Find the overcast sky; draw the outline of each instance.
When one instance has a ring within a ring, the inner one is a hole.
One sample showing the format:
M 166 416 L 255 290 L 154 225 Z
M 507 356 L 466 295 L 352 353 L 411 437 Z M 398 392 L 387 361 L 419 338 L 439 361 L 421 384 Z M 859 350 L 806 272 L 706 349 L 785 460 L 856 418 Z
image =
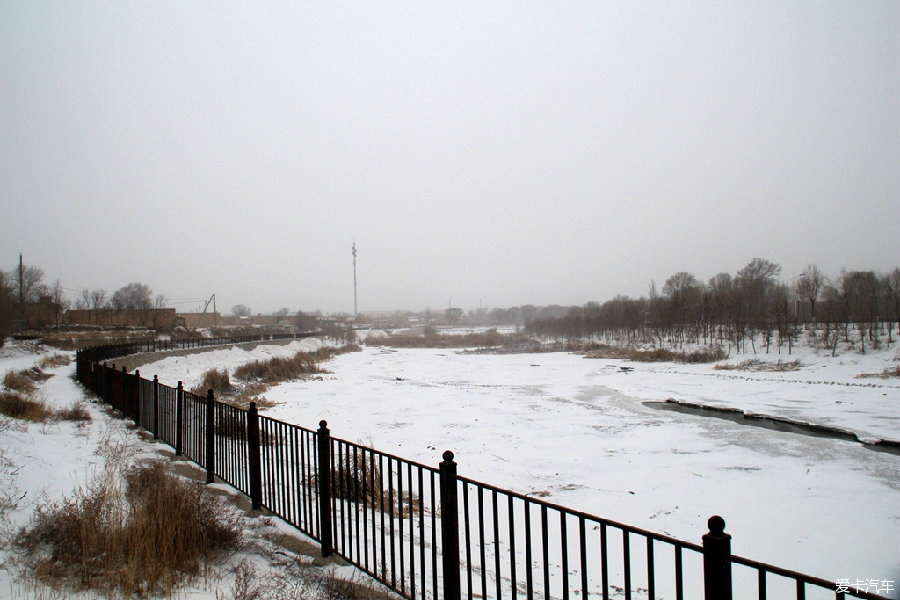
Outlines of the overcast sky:
M 831 277 L 842 268 L 887 271 L 900 264 L 900 4 L 896 0 L 496 2 L 169 2 L 1 0 L 0 10 L 0 268 L 12 270 L 20 255 L 71 290 L 120 287 L 139 280 L 189 310 L 215 292 L 220 312 L 242 302 L 256 312 L 291 309 L 353 312 L 352 243 L 358 246 L 359 310 L 502 307 L 524 304 L 581 304 L 622 294 L 638 297 L 679 270 L 705 281 L 722 270 L 733 274 L 756 256 L 779 263 L 786 282 L 813 262 Z

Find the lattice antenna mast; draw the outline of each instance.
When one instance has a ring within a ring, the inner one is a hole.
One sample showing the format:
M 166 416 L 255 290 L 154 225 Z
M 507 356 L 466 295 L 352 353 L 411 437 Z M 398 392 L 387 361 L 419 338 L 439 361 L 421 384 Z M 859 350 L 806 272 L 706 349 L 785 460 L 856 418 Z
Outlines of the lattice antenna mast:
M 352 247 L 353 265 L 353 273 L 354 295 L 354 319 L 358 315 L 357 300 L 357 277 L 356 273 L 357 261 L 357 248 L 354 240 Z

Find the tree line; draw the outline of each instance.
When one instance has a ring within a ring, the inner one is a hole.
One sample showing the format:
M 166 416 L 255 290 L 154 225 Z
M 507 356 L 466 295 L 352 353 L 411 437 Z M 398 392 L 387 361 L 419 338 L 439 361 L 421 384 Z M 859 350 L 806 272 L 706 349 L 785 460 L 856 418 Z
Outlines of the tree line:
M 165 308 L 169 300 L 162 294 L 153 295 L 151 288 L 144 283 L 132 282 L 110 293 L 103 289 L 82 289 L 79 296 L 72 302 L 65 297 L 64 289 L 58 279 L 52 284 L 45 283 L 43 270 L 37 266 L 20 264 L 8 271 L 0 271 L 0 345 L 13 328 L 16 316 L 16 305 L 40 302 L 44 299 L 48 299 L 59 307 L 60 312 L 70 308 L 83 310 L 114 309 L 138 309 Z
M 878 344 L 882 332 L 890 336 L 891 327 L 884 328 L 884 322 L 900 322 L 900 268 L 881 274 L 871 271 L 843 271 L 833 279 L 828 279 L 816 265 L 811 264 L 791 282 L 780 281 L 781 266 L 765 259 L 755 258 L 734 274 L 719 273 L 704 283 L 687 271 L 677 272 L 667 279 L 660 291 L 652 281 L 648 296 L 635 299 L 620 295 L 603 303 L 591 302 L 579 307 L 570 307 L 563 316 L 533 318 L 525 323 L 526 331 L 533 335 L 562 339 L 608 338 L 639 343 L 654 342 L 732 345 L 740 351 L 746 350 L 748 342 L 756 351 L 755 342 L 761 335 L 766 344 L 791 344 L 801 329 L 815 323 L 824 329 L 825 343 L 836 342 L 838 335 L 848 338 L 851 328 L 859 329 L 862 343 Z

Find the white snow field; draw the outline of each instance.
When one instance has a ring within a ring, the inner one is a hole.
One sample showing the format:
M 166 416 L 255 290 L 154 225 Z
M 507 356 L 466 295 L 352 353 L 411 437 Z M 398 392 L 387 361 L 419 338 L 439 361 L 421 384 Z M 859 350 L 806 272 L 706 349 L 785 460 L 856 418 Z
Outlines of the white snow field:
M 799 370 L 787 372 L 716 370 L 712 364 L 630 363 L 563 353 L 525 354 L 479 354 L 427 349 L 403 350 L 364 346 L 361 352 L 339 355 L 324 365 L 330 372 L 318 380 L 288 382 L 266 391 L 265 396 L 278 404 L 265 415 L 313 429 L 325 418 L 333 436 L 370 445 L 378 450 L 437 467 L 444 450 L 453 450 L 460 475 L 545 499 L 571 508 L 699 544 L 709 516 L 724 516 L 734 554 L 831 580 L 894 582 L 872 592 L 894 593 L 900 573 L 900 456 L 853 440 L 779 431 L 723 418 L 660 409 L 655 405 L 668 399 L 735 409 L 846 429 L 869 443 L 879 439 L 900 440 L 900 379 L 856 378 L 898 366 L 898 344 L 863 354 L 839 347 L 836 358 L 824 350 L 733 356 L 728 365 L 752 358 L 770 362 L 800 359 Z M 0 439 L 18 468 L 16 485 L 31 497 L 68 494 L 89 472 L 101 418 L 85 428 L 62 423 L 49 433 L 34 425 L 0 432 Z M 316 339 L 279 346 L 260 346 L 250 352 L 233 348 L 163 359 L 140 367 L 143 377 L 158 375 L 163 384 L 195 386 L 207 368 L 232 368 L 253 359 L 315 347 Z M 47 384 L 47 395 L 62 405 L 76 401 L 82 392 L 67 376 L 75 366 L 63 368 Z M 0 370 L 29 366 L 28 357 L 4 350 Z M 190 598 L 214 598 L 212 591 L 192 590 Z M 12 519 L 28 519 L 24 507 Z

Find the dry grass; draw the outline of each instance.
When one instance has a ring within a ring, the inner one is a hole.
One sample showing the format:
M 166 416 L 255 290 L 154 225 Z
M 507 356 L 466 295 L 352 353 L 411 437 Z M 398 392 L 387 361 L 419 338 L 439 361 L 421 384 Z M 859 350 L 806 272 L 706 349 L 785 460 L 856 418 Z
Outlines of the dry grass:
M 620 359 L 641 362 L 674 362 L 695 364 L 713 362 L 724 359 L 727 355 L 721 347 L 706 348 L 687 352 L 658 348 L 647 350 L 638 349 L 633 347 L 625 347 L 602 345 L 584 353 L 586 358 Z
M 210 369 L 203 373 L 203 378 L 200 384 L 192 389 L 192 393 L 199 395 L 205 395 L 209 389 L 212 389 L 216 397 L 222 396 L 231 393 L 234 389 L 231 383 L 229 373 L 227 369 Z
M 58 588 L 95 589 L 112 596 L 169 593 L 183 582 L 202 574 L 205 566 L 219 557 L 222 552 L 237 547 L 240 540 L 240 529 L 236 521 L 227 517 L 220 504 L 202 485 L 176 477 L 163 462 L 154 462 L 125 471 L 123 488 L 121 473 L 111 468 L 71 497 L 39 507 L 30 525 L 20 530 L 15 539 L 15 545 L 27 558 L 27 564 L 38 581 Z
M 20 394 L 29 395 L 34 393 L 37 389 L 37 384 L 31 370 L 21 370 L 19 371 L 9 371 L 4 375 L 2 383 L 3 387 L 12 392 L 16 392 Z
M 0 391 L 0 414 L 16 419 L 32 422 L 39 423 L 45 422 L 51 419 L 54 415 L 53 411 L 48 408 L 45 401 L 34 394 L 26 394 L 16 391 Z
M 234 370 L 235 378 L 245 381 L 253 381 L 271 384 L 297 379 L 310 375 L 325 373 L 326 371 L 320 368 L 318 357 L 314 354 L 300 351 L 291 357 L 276 357 L 266 360 L 258 360 L 243 364 Z
M 504 347 L 523 348 L 530 348 L 535 344 L 528 337 L 518 334 L 501 334 L 495 328 L 484 332 L 450 335 L 443 335 L 431 330 L 426 330 L 420 333 L 415 332 L 397 333 L 385 337 L 366 339 L 367 345 L 401 348 L 491 348 Z
M 93 421 L 91 415 L 82 403 L 77 403 L 68 408 L 59 410 L 53 413 L 53 418 L 65 421 L 80 423 L 85 423 Z
M 69 408 L 55 411 L 47 406 L 47 402 L 38 388 L 38 384 L 53 376 L 43 372 L 39 366 L 30 368 L 18 371 L 9 371 L 4 375 L 2 383 L 4 389 L 0 393 L 0 414 L 16 419 L 38 423 L 42 423 L 52 420 L 60 420 L 76 422 L 91 422 L 91 416 L 82 404 L 78 403 Z M 47 364 L 61 362 L 61 358 L 46 357 L 40 364 L 44 366 L 46 358 L 50 358 Z M 57 357 L 61 357 L 68 361 L 68 357 L 61 355 L 52 355 Z
M 72 363 L 70 356 L 63 354 L 55 353 L 53 354 L 44 356 L 39 362 L 38 366 L 43 369 L 67 366 Z
M 888 367 L 883 370 L 882 373 L 877 373 L 869 374 L 865 373 L 857 375 L 856 378 L 878 378 L 882 379 L 895 378 L 900 378 L 900 365 L 895 367 Z
M 763 361 L 759 359 L 748 359 L 736 364 L 723 364 L 715 365 L 713 369 L 720 370 L 730 370 L 760 372 L 762 371 L 771 372 L 787 372 L 799 370 L 802 366 L 802 362 L 798 359 L 791 361 L 784 361 L 779 360 L 775 363 Z

